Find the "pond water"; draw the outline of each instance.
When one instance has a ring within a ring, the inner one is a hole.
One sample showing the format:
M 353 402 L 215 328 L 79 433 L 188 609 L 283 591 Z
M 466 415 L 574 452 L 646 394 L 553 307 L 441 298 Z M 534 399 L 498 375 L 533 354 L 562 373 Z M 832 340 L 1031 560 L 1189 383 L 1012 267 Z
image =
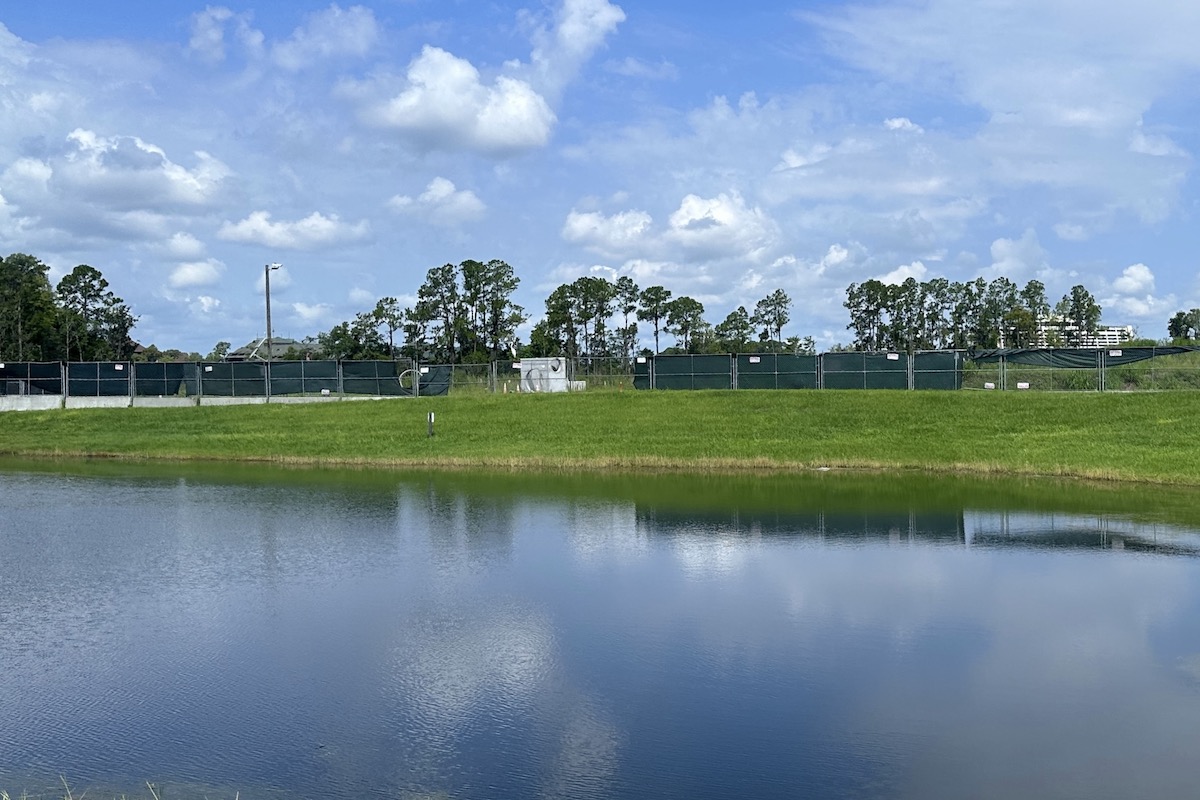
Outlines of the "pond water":
M 148 797 L 147 780 L 165 797 L 405 798 L 666 797 L 1110 798 L 1187 796 L 1194 793 L 1200 696 L 1200 504 L 1188 493 L 1050 483 L 835 474 L 765 477 L 427 475 L 255 468 L 0 463 L 0 790 L 62 797 L 64 776 L 75 795 Z

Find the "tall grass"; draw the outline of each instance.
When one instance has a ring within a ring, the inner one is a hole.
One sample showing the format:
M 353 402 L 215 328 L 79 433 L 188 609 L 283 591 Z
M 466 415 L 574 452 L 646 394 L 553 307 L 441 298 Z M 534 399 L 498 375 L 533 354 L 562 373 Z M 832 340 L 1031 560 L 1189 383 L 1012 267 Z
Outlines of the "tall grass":
M 1200 485 L 1200 394 L 847 391 L 741 391 L 697 392 L 605 392 L 558 395 L 477 395 L 330 404 L 148 409 L 104 409 L 0 414 L 0 454 L 27 455 L 263 461 L 457 467 L 462 466 L 582 470 L 655 469 L 706 471 L 830 468 L 880 468 L 1067 476 Z M 427 438 L 427 413 L 435 412 L 435 437 Z

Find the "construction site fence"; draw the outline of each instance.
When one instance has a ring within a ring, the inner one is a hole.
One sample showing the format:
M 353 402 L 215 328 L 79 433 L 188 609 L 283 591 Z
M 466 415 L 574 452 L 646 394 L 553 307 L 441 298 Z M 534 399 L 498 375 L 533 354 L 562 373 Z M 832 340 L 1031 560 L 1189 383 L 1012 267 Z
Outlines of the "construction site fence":
M 565 358 L 572 389 L 890 389 L 1092 391 L 1151 391 L 1200 389 L 1200 349 L 1164 346 L 1129 348 L 1066 348 L 1012 351 L 834 352 L 812 355 L 772 353 Z M 404 359 L 390 361 L 154 362 L 0 362 L 0 395 L 63 395 L 74 397 L 272 397 L 328 395 L 373 396 L 433 396 L 451 393 L 516 392 L 520 383 L 519 362 L 506 360 L 475 364 L 428 365 Z
M 331 361 L 201 362 L 16 362 L 0 363 L 0 395 L 64 395 L 70 397 L 269 397 L 343 395 L 392 396 L 433 396 L 446 394 L 451 388 L 451 370 L 448 366 L 420 365 L 408 360 L 390 361 Z
M 1155 391 L 1200 389 L 1200 350 L 1191 347 L 1161 346 L 1113 348 L 1061 348 L 976 352 L 953 350 L 913 352 L 833 352 L 814 355 L 773 354 L 687 355 L 646 356 L 635 359 L 633 385 L 639 389 L 840 389 L 1070 391 Z

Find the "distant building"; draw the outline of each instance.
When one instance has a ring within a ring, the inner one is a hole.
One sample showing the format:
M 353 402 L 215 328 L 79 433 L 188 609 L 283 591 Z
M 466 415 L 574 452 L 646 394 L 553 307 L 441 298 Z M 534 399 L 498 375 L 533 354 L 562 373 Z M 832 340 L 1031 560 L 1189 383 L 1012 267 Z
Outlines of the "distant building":
M 1078 345 L 1070 345 L 1078 328 L 1060 316 L 1052 316 L 1039 322 L 1036 335 L 1036 347 L 1043 348 L 1057 346 L 1073 346 L 1103 348 L 1116 347 L 1135 338 L 1134 326 L 1112 326 L 1104 325 L 1098 326 L 1094 335 L 1085 335 Z
M 283 337 L 272 337 L 270 352 L 271 361 L 282 360 L 286 356 L 303 360 L 318 357 L 320 350 L 318 342 L 314 339 L 308 339 L 301 341 Z M 267 361 L 266 337 L 262 337 L 228 353 L 224 361 Z

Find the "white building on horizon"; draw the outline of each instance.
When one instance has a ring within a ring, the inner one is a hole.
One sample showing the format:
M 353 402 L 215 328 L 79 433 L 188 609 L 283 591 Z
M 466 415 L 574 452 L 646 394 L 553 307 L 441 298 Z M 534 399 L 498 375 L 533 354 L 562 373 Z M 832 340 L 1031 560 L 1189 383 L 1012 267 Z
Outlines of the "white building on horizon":
M 1076 326 L 1060 316 L 1052 315 L 1038 322 L 1036 334 L 1036 347 L 1041 348 L 1056 346 L 1075 346 L 1089 348 L 1107 348 L 1116 347 L 1135 338 L 1135 328 L 1131 325 L 1118 326 L 1114 325 L 1099 325 L 1094 335 L 1084 335 L 1078 345 L 1068 345 L 1078 330 Z

